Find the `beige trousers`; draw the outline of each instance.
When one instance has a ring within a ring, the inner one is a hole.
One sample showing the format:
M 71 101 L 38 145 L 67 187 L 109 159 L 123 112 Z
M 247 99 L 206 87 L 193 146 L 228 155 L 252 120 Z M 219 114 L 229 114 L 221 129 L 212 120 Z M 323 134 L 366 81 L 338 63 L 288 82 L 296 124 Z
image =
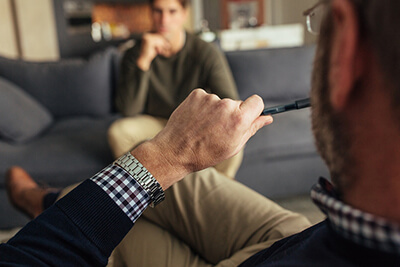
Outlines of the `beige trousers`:
M 139 115 L 139 116 L 123 118 L 116 121 L 111 125 L 108 131 L 108 141 L 114 157 L 117 158 L 121 156 L 142 142 L 153 137 L 165 127 L 168 120 L 147 115 Z M 227 177 L 234 178 L 241 164 L 243 156 L 243 152 L 242 151 L 233 157 L 215 166 L 216 169 Z
M 110 261 L 110 266 L 138 266 L 142 267 L 151 266 L 181 267 L 190 266 L 236 266 L 262 249 L 267 248 L 280 239 L 299 232 L 310 226 L 310 222 L 303 216 L 284 209 L 268 199 L 236 181 L 226 178 L 213 168 L 209 168 L 189 175 L 166 191 L 166 200 L 153 209 L 149 207 L 138 220 L 135 225 L 115 250 Z M 66 189 L 63 194 L 70 190 Z

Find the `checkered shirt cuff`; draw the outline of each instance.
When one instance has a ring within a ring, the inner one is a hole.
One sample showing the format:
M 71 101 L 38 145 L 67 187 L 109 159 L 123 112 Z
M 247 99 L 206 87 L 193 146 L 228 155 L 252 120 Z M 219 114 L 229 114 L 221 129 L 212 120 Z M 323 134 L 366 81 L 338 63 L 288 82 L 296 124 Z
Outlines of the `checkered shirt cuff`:
M 147 192 L 137 183 L 135 179 L 122 168 L 115 165 L 109 165 L 90 179 L 106 192 L 117 205 L 130 219 L 134 223 L 151 203 L 151 198 Z

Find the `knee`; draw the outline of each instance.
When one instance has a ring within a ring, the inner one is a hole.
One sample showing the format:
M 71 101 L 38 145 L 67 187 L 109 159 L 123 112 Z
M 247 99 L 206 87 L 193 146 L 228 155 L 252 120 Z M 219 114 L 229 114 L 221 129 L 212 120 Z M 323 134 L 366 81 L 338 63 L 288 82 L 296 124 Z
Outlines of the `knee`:
M 121 134 L 123 127 L 123 122 L 120 120 L 116 120 L 116 121 L 112 123 L 108 129 L 107 133 L 107 137 L 109 142 L 114 140 L 118 139 Z
M 130 120 L 126 118 L 121 118 L 123 119 L 119 119 L 112 123 L 108 129 L 107 134 L 108 143 L 112 146 L 116 144 L 123 143 L 131 139 L 135 136 L 135 129 L 137 128 Z

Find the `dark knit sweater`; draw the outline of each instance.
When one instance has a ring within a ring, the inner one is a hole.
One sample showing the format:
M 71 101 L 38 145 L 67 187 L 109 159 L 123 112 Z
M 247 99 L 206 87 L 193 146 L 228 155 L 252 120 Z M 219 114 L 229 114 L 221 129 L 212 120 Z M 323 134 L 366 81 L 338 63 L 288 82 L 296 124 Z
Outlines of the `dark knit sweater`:
M 350 241 L 341 236 L 331 228 L 329 219 L 300 233 L 277 242 L 269 248 L 251 257 L 239 266 L 241 267 L 258 266 L 330 266 L 334 267 L 355 266 L 400 266 L 400 256 L 396 254 L 383 252 L 367 248 Z

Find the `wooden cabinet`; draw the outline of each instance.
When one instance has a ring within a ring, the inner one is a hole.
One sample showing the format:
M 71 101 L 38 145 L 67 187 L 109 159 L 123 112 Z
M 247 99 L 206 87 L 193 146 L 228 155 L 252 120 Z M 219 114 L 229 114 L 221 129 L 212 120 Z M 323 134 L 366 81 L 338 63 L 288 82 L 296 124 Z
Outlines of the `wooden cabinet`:
M 146 0 L 93 0 L 91 1 L 95 3 L 108 4 L 146 4 L 150 1 Z
M 223 29 L 241 28 L 245 28 L 258 26 L 264 24 L 264 0 L 221 0 L 222 26 Z

